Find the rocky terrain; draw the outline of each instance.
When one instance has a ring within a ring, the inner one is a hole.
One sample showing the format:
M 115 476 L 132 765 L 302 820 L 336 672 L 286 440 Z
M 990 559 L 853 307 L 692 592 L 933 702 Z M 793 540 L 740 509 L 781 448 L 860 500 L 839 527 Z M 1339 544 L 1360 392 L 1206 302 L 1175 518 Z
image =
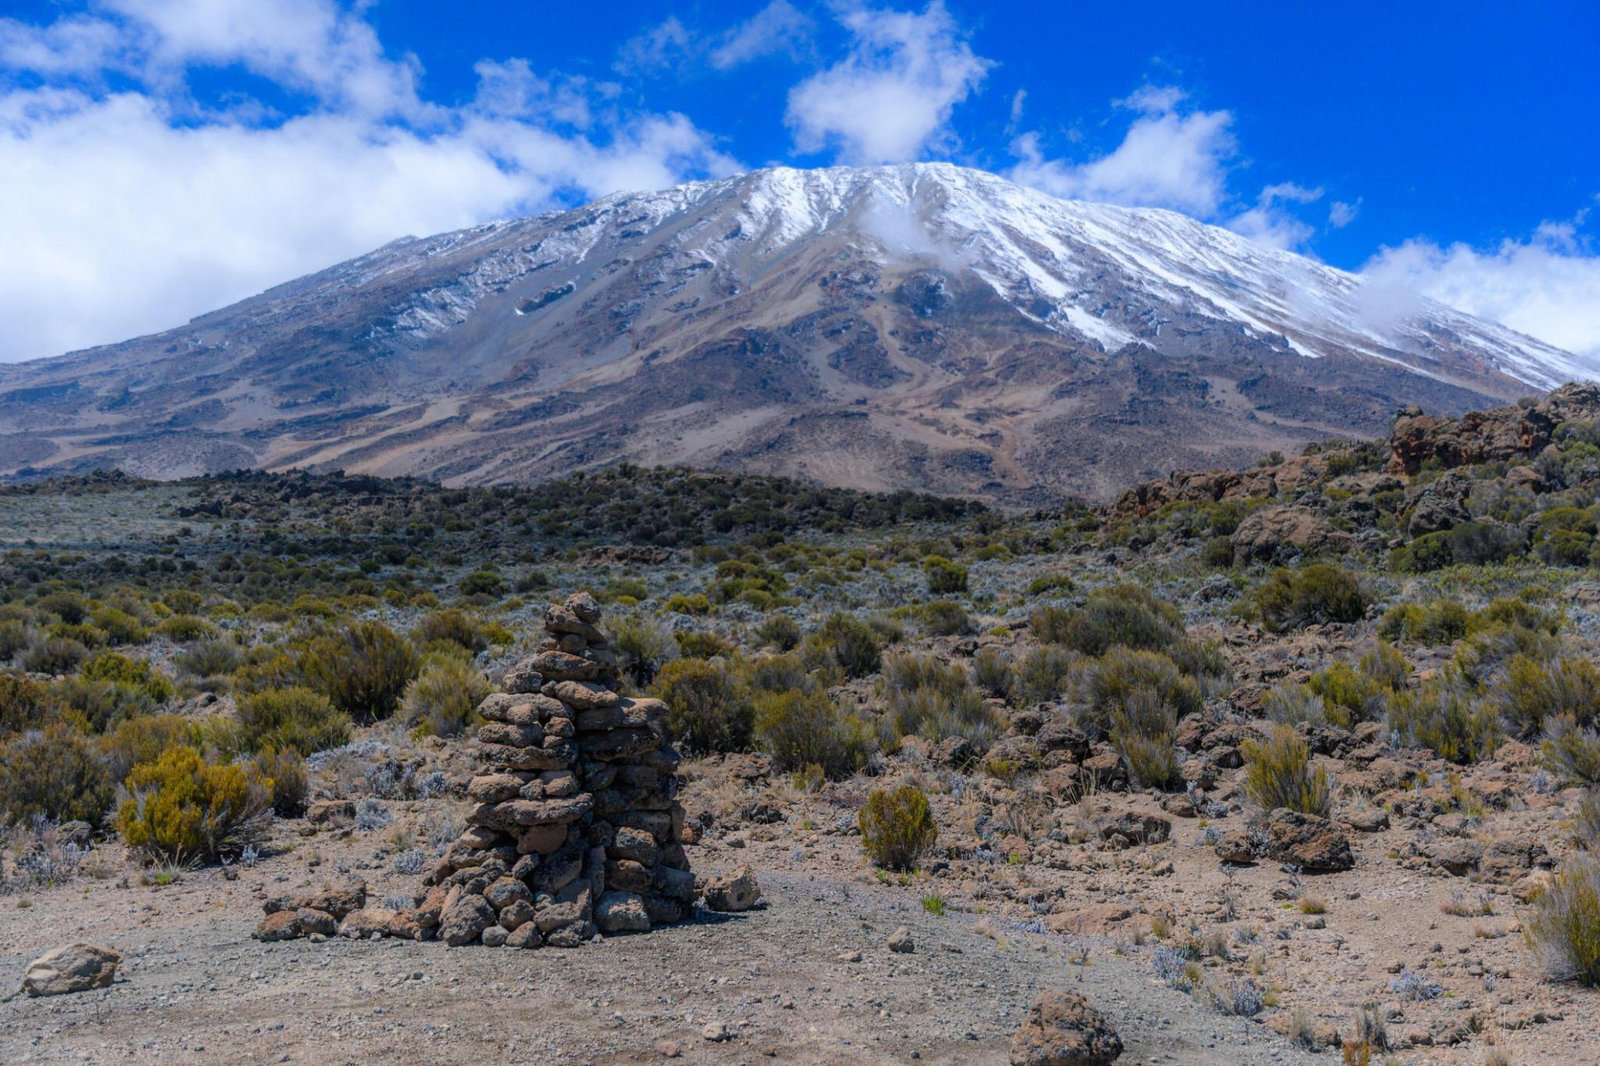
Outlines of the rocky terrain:
M 1572 384 L 1533 401 L 1452 417 L 1406 408 L 1381 440 L 1315 445 L 1244 469 L 1174 472 L 1110 503 L 1027 515 L 742 477 L 625 469 L 527 488 L 448 489 L 379 479 L 254 474 L 170 484 L 103 476 L 19 486 L 0 493 L 14 535 L 0 552 L 0 784 L 9 826 L 0 845 L 0 983 L 64 982 L 40 957 L 81 940 L 121 957 L 107 986 L 105 955 L 83 959 L 83 991 L 0 1002 L 4 1061 L 415 1061 L 550 1061 L 1033 1062 L 1066 1045 L 1119 1062 L 1575 1063 L 1596 1060 L 1600 854 L 1600 387 Z
M 116 468 L 161 479 L 248 468 L 337 470 L 475 484 L 539 481 L 626 460 L 790 475 L 834 486 L 932 491 L 1035 506 L 1078 496 L 1105 498 L 1175 467 L 1231 466 L 1331 436 L 1377 436 L 1401 402 L 1455 415 L 1590 373 L 1574 357 L 1529 338 L 1171 213 L 1055 200 L 980 171 L 933 164 L 868 169 L 770 170 L 648 194 L 615 196 L 573 211 L 396 243 L 153 337 L 0 370 L 0 476 Z

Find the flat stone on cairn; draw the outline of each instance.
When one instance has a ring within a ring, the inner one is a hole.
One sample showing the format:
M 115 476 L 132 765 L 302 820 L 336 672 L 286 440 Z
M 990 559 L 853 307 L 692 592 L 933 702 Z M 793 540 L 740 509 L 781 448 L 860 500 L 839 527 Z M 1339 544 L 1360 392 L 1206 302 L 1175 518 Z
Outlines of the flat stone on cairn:
M 681 920 L 691 912 L 696 886 L 682 845 L 683 809 L 676 801 L 678 756 L 665 733 L 666 706 L 656 699 L 626 699 L 616 693 L 617 661 L 600 627 L 600 607 L 589 594 L 578 594 L 546 610 L 545 637 L 532 657 L 507 671 L 504 692 L 492 693 L 479 707 L 483 772 L 472 779 L 467 792 L 475 804 L 464 833 L 449 847 L 427 882 L 446 893 L 439 911 L 440 938 L 451 944 L 575 947 L 594 935 L 642 931 Z

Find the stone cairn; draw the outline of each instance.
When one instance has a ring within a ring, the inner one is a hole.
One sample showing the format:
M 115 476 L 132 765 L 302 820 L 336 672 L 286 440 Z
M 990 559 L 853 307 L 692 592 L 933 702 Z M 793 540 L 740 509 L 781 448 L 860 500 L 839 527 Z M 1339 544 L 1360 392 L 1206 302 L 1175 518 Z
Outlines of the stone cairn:
M 532 657 L 509 670 L 502 691 L 490 695 L 478 708 L 486 723 L 477 730 L 485 766 L 467 787 L 474 806 L 466 830 L 448 849 L 426 882 L 433 887 L 423 911 L 437 907 L 437 937 L 454 947 L 467 944 L 575 947 L 595 935 L 642 931 L 683 919 L 691 912 L 697 889 L 682 843 L 684 810 L 676 801 L 678 755 L 664 731 L 665 705 L 658 700 L 618 696 L 616 658 L 600 628 L 600 607 L 589 594 L 578 594 L 546 610 L 545 637 Z

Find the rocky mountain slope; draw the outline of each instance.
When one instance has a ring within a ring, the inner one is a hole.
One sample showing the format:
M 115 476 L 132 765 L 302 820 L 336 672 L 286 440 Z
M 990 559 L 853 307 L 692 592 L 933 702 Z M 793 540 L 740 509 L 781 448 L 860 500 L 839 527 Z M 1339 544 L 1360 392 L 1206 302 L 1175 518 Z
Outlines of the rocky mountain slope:
M 1357 277 L 1168 212 L 1060 201 L 979 171 L 932 164 L 863 169 L 770 170 L 653 193 L 614 196 L 576 210 L 397 243 L 151 337 L 0 370 L 0 476 L 111 465 L 163 478 L 243 467 L 314 467 L 475 483 L 536 480 L 621 460 L 746 469 L 870 489 L 909 487 L 1019 502 L 1108 494 L 1173 468 L 1232 464 L 1328 435 L 1380 433 L 1403 402 L 1455 413 L 1591 374 L 1568 353 L 1432 303 L 1369 291 Z

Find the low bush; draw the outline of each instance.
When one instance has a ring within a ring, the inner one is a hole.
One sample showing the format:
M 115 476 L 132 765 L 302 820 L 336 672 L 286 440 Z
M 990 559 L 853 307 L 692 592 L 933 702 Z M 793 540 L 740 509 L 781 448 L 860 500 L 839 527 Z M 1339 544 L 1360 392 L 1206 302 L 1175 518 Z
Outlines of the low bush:
M 1600 731 L 1579 724 L 1572 716 L 1558 715 L 1548 719 L 1544 736 L 1540 746 L 1542 761 L 1545 769 L 1564 780 L 1587 785 L 1600 784 Z
M 270 801 L 272 810 L 280 817 L 296 818 L 304 813 L 309 795 L 309 780 L 305 761 L 296 750 L 267 747 L 258 752 L 251 761 L 258 779 L 270 783 Z
M 1574 980 L 1589 986 L 1600 985 L 1600 859 L 1586 854 L 1568 859 L 1556 873 L 1550 886 L 1533 901 L 1533 914 L 1525 920 L 1524 933 L 1527 943 L 1542 959 L 1550 976 L 1562 980 Z
M 922 567 L 929 593 L 936 596 L 944 596 L 967 591 L 968 573 L 965 567 L 943 556 L 933 555 L 923 559 Z
M 1276 571 L 1254 591 L 1253 600 L 1264 625 L 1273 632 L 1283 632 L 1313 624 L 1357 622 L 1364 616 L 1369 601 L 1355 575 L 1341 566 L 1328 563 L 1315 563 L 1296 570 L 1282 569 Z
M 973 682 L 985 695 L 1009 701 L 1018 689 L 1019 682 L 1009 654 L 1002 649 L 993 646 L 981 648 L 973 660 L 971 669 Z
M 0 740 L 12 734 L 37 728 L 42 725 L 52 706 L 49 688 L 45 684 L 20 675 L 0 673 Z
M 229 640 L 211 640 L 197 643 L 180 652 L 174 659 L 174 665 L 184 674 L 194 678 L 213 678 L 230 675 L 243 664 L 244 656 L 239 646 Z
M 486 649 L 489 643 L 482 626 L 473 618 L 459 608 L 448 608 L 425 615 L 413 628 L 410 635 L 415 646 L 420 650 L 426 650 L 429 646 L 437 644 L 448 644 L 457 646 L 474 655 Z
M 1522 738 L 1534 737 L 1544 730 L 1547 719 L 1563 715 L 1580 725 L 1589 725 L 1600 713 L 1600 670 L 1587 660 L 1568 658 L 1542 663 L 1520 653 L 1512 658 L 1494 696 L 1511 733 Z
M 1079 723 L 1094 736 L 1109 734 L 1113 715 L 1126 709 L 1135 692 L 1148 692 L 1180 717 L 1200 712 L 1203 704 L 1199 687 L 1193 679 L 1184 675 L 1170 659 L 1158 652 L 1137 650 L 1116 646 L 1084 670 L 1081 685 L 1082 706 L 1078 715 Z
M 873 789 L 857 816 L 864 851 L 873 862 L 888 869 L 905 871 L 914 869 L 937 842 L 938 828 L 932 815 L 927 794 L 913 784 L 903 784 L 892 790 Z
M 300 668 L 310 685 L 327 695 L 336 707 L 355 718 L 368 722 L 389 717 L 394 711 L 407 685 L 417 674 L 419 662 L 409 644 L 380 622 L 364 621 L 348 625 L 333 634 L 319 637 L 312 641 L 300 663 Z
M 89 655 L 88 649 L 79 641 L 64 637 L 46 637 L 31 646 L 21 654 L 20 663 L 26 672 L 53 675 L 71 674 Z
M 861 766 L 871 748 L 871 730 L 859 716 L 841 709 L 823 692 L 786 691 L 762 695 L 755 700 L 754 735 L 760 747 L 770 755 L 778 769 L 789 772 L 799 771 L 811 765 L 819 766 L 828 778 L 847 776 Z
M 833 614 L 805 643 L 806 658 L 813 663 L 832 662 L 842 669 L 848 678 L 861 678 L 877 672 L 881 666 L 884 641 L 872 626 L 849 615 Z
M 1289 685 L 1274 689 L 1265 696 L 1262 706 L 1262 716 L 1272 722 L 1293 727 L 1306 723 L 1321 724 L 1329 719 L 1329 709 L 1323 697 L 1308 685 Z
M 105 820 L 115 798 L 115 786 L 106 761 L 91 738 L 63 723 L 52 723 L 41 729 L 15 735 L 0 748 L 0 822 L 43 816 L 57 821 L 83 821 L 98 828 Z
M 1491 756 L 1500 742 L 1499 714 L 1493 704 L 1477 695 L 1470 684 L 1452 670 L 1442 677 L 1431 680 L 1417 691 L 1397 693 L 1389 701 L 1388 723 L 1392 732 L 1404 743 L 1426 747 L 1444 759 L 1463 764 L 1476 762 Z
M 774 613 L 766 616 L 755 630 L 755 636 L 764 644 L 782 652 L 789 652 L 798 647 L 803 637 L 799 624 L 790 616 L 780 613 Z
M 156 761 L 168 748 L 179 746 L 199 746 L 199 739 L 205 730 L 200 722 L 178 714 L 154 714 L 125 720 L 103 739 L 102 746 L 112 781 L 124 780 L 135 765 Z M 231 749 L 238 746 L 230 735 L 227 746 Z
M 181 862 L 237 855 L 244 847 L 264 840 L 266 817 L 272 804 L 272 781 L 263 779 L 252 764 L 220 765 L 205 761 L 193 747 L 168 748 L 155 762 L 137 765 L 124 783 L 129 796 L 118 811 L 117 826 L 126 844 L 152 857 Z
M 1361 722 L 1381 720 L 1386 712 L 1389 688 L 1361 670 L 1341 661 L 1336 662 L 1312 675 L 1304 686 L 1322 702 L 1322 719 L 1347 729 Z
M 1133 782 L 1140 787 L 1166 789 L 1175 787 L 1182 782 L 1174 739 L 1178 722 L 1178 711 L 1153 688 L 1136 688 L 1110 714 L 1109 737 L 1113 746 L 1124 759 Z
M 1452 643 L 1466 636 L 1472 621 L 1471 613 L 1457 600 L 1441 599 L 1424 604 L 1406 603 L 1398 606 L 1385 613 L 1379 624 L 1379 630 L 1382 636 L 1389 640 L 1403 639 L 1433 645 Z
M 965 635 L 972 631 L 972 620 L 964 608 L 958 603 L 948 600 L 934 600 L 915 608 L 915 615 L 921 632 L 928 636 L 946 636 Z
M 672 736 L 687 750 L 698 753 L 742 751 L 748 748 L 754 721 L 754 712 L 747 685 L 725 662 L 719 660 L 681 659 L 667 664 L 659 673 L 653 691 L 668 707 L 667 724 Z
M 1081 657 L 1058 645 L 1047 644 L 1030 650 L 1023 658 L 1017 670 L 1017 696 L 1023 704 L 1055 701 L 1060 698 L 1065 691 Z
M 1032 621 L 1036 637 L 1042 642 L 1058 643 L 1086 655 L 1098 657 L 1114 646 L 1138 649 L 1163 649 L 1183 637 L 1182 617 L 1177 608 L 1159 599 L 1142 587 L 1131 584 L 1121 584 L 1091 592 L 1084 606 L 1077 610 L 1064 612 L 1048 607 L 1034 614 Z
M 631 618 L 618 619 L 612 626 L 614 647 L 620 668 L 636 686 L 644 687 L 652 683 L 662 666 L 677 654 L 677 644 L 671 628 L 655 619 Z
M 463 655 L 435 655 L 429 657 L 417 676 L 406 687 L 399 709 L 401 720 L 415 735 L 451 737 L 460 734 L 472 720 L 478 706 L 489 695 L 491 688 L 485 676 Z
M 218 632 L 217 628 L 207 620 L 193 615 L 177 614 L 162 620 L 155 628 L 157 633 L 175 642 L 184 643 L 197 640 L 214 638 Z
M 1245 740 L 1241 746 L 1246 771 L 1245 786 L 1246 794 L 1266 811 L 1285 808 L 1303 813 L 1326 817 L 1331 807 L 1331 786 L 1326 770 L 1322 766 L 1311 767 L 1308 746 L 1295 730 L 1287 725 L 1274 724 L 1264 741 Z
M 257 750 L 265 748 L 292 749 L 306 755 L 348 744 L 351 734 L 350 717 L 338 709 L 323 693 L 303 687 L 289 687 L 280 689 L 268 689 L 241 697 L 238 701 L 238 719 L 243 729 L 245 750 Z

